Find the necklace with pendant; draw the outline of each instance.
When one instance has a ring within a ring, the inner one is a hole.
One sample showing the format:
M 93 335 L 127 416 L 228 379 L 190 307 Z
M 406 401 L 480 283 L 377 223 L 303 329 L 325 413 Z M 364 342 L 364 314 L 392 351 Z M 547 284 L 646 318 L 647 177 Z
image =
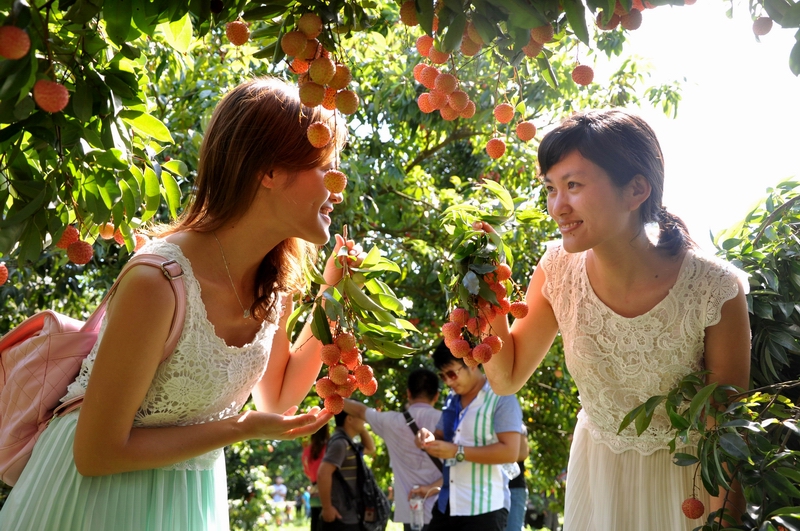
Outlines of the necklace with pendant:
M 219 240 L 214 231 L 212 231 L 212 235 L 213 235 L 219 247 L 223 260 L 224 265 L 229 279 L 234 293 L 239 304 L 243 312 L 243 318 L 247 319 L 250 318 L 250 312 L 249 308 L 245 308 L 239 296 L 233 280 L 229 270 L 227 260 L 224 254 L 223 248 Z

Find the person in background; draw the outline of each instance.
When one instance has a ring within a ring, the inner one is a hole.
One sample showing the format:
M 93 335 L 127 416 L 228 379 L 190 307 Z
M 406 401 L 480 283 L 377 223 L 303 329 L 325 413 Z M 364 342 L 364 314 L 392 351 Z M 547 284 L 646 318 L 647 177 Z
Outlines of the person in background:
M 522 424 L 519 451 L 517 458 L 517 464 L 519 468 L 519 474 L 509 480 L 510 503 L 508 519 L 506 527 L 506 531 L 523 531 L 525 524 L 525 516 L 527 508 L 528 496 L 528 491 L 525 476 L 525 461 L 530 452 L 527 437 L 527 429 Z
M 317 481 L 319 467 L 325 454 L 326 447 L 330 434 L 327 423 L 310 436 L 310 444 L 304 447 L 301 455 L 301 459 L 304 473 L 311 483 L 311 487 L 307 489 L 309 502 L 308 503 L 310 519 L 310 531 L 316 531 L 322 507 L 320 502 Z
M 418 445 L 432 455 L 445 460 L 442 488 L 429 525 L 429 531 L 504 531 L 507 523 L 509 498 L 508 479 L 503 465 L 515 463 L 519 455 L 522 419 L 521 409 L 516 396 L 499 396 L 492 391 L 485 376 L 479 367 L 468 367 L 461 359 L 455 358 L 444 343 L 440 343 L 433 354 L 433 360 L 441 378 L 450 388 L 440 420 L 434 433 L 422 427 L 417 436 Z
M 365 420 L 369 424 L 372 431 L 383 439 L 387 447 L 394 476 L 393 485 L 395 499 L 393 521 L 403 523 L 405 531 L 410 530 L 411 514 L 408 500 L 412 494 L 418 494 L 426 499 L 425 508 L 425 525 L 430 521 L 432 508 L 438 496 L 436 493 L 441 484 L 441 461 L 418 448 L 415 441 L 417 431 L 424 427 L 433 432 L 441 416 L 441 411 L 434 408 L 439 396 L 439 382 L 436 374 L 428 369 L 417 369 L 409 373 L 406 392 L 407 404 L 403 412 L 391 411 L 380 412 L 361 403 L 349 399 L 345 400 L 344 409 L 349 415 Z M 412 487 L 419 486 L 418 492 L 412 493 Z
M 361 527 L 360 516 L 358 510 L 359 500 L 352 498 L 359 494 L 357 478 L 358 470 L 358 460 L 362 460 L 364 454 L 371 455 L 375 453 L 375 443 L 365 426 L 365 421 L 343 411 L 335 416 L 336 429 L 327 444 L 325 454 L 318 470 L 317 480 L 322 508 L 318 531 L 360 531 Z M 360 444 L 353 441 L 356 436 L 360 436 Z

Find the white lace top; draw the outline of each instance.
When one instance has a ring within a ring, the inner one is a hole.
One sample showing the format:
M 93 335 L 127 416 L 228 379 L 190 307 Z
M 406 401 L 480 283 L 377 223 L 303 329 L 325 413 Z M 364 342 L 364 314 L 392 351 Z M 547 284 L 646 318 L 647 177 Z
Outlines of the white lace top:
M 265 321 L 253 340 L 242 347 L 228 346 L 215 332 L 214 326 L 208 321 L 199 283 L 193 273 L 191 265 L 178 246 L 162 240 L 153 240 L 141 248 L 140 253 L 154 253 L 179 262 L 183 269 L 186 294 L 186 314 L 182 333 L 174 353 L 158 367 L 154 379 L 134 420 L 134 427 L 148 427 L 192 425 L 223 419 L 237 414 L 246 402 L 253 387 L 260 379 L 266 370 L 273 338 L 277 328 L 276 323 Z M 104 318 L 99 334 L 99 340 L 83 363 L 78 377 L 69 387 L 64 401 L 84 393 L 90 377 L 98 346 L 105 330 L 106 322 Z M 165 469 L 210 469 L 223 450 L 218 449 L 190 460 L 172 465 Z
M 605 444 L 616 453 L 633 449 L 646 456 L 665 447 L 672 437 L 669 433 L 670 423 L 662 403 L 656 411 L 650 427 L 638 438 L 632 424 L 617 436 L 618 428 L 625 415 L 652 396 L 665 394 L 686 375 L 703 368 L 704 338 L 706 328 L 720 322 L 722 304 L 738 294 L 737 272 L 732 266 L 720 260 L 700 255 L 690 249 L 686 254 L 676 282 L 666 297 L 647 313 L 631 318 L 620 316 L 605 305 L 595 294 L 590 284 L 585 267 L 586 253 L 567 253 L 558 242 L 549 248 L 540 262 L 546 277 L 542 293 L 552 305 L 563 339 L 567 366 L 578 387 L 582 406 L 581 417 L 595 441 Z

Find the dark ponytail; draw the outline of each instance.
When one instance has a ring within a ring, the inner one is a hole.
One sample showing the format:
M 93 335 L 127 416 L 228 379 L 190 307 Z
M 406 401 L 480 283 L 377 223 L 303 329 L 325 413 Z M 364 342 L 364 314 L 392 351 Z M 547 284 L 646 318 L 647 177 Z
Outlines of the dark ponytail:
M 671 255 L 676 255 L 684 249 L 697 246 L 690 236 L 685 222 L 679 217 L 669 212 L 663 205 L 658 214 L 658 221 L 659 231 L 657 248 L 664 249 Z

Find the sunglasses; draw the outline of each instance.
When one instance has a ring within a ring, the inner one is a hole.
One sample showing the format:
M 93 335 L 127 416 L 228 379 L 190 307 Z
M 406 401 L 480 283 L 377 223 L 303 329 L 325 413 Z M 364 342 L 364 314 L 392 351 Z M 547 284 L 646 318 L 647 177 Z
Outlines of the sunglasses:
M 441 372 L 437 372 L 438 376 L 442 381 L 453 380 L 457 378 L 460 371 L 466 367 L 462 366 L 456 370 L 448 370 Z

